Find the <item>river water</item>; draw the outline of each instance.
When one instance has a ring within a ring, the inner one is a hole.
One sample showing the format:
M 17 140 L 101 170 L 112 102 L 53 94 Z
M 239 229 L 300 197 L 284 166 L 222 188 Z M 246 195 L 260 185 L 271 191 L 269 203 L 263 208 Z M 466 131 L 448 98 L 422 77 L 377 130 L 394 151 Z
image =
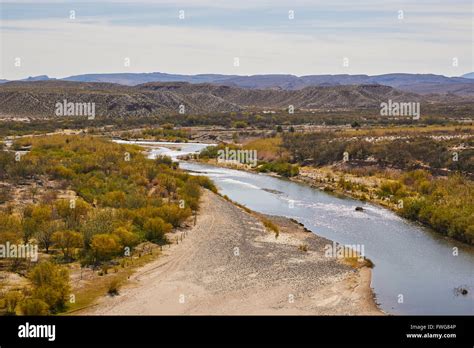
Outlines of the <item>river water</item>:
M 364 203 L 348 198 L 339 198 L 308 186 L 262 174 L 256 174 L 201 164 L 180 161 L 181 168 L 210 177 L 218 187 L 221 193 L 253 210 L 266 214 L 284 216 L 294 219 L 302 223 L 313 232 L 339 243 L 363 246 L 366 256 L 373 261 L 372 286 L 381 310 L 391 314 L 474 315 L 474 249 L 452 240 L 441 237 L 428 229 L 403 219 L 387 209 L 368 203 Z M 155 142 L 150 150 L 150 158 L 165 154 L 174 158 L 187 153 L 198 152 L 209 144 L 183 144 L 180 151 L 166 149 L 171 143 Z M 467 296 L 459 293 L 459 287 L 469 290 Z M 355 211 L 355 206 L 363 206 L 364 212 Z

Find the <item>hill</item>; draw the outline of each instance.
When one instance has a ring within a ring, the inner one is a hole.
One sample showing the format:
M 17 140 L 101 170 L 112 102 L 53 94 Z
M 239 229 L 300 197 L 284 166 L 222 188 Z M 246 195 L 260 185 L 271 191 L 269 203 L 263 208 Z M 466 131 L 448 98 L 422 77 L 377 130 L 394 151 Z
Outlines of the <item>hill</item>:
M 458 77 L 447 77 L 442 75 L 397 73 L 378 75 L 351 75 L 347 74 L 327 75 L 316 75 L 298 76 L 286 74 L 274 74 L 243 76 L 235 75 L 209 74 L 187 75 L 155 72 L 151 73 L 127 73 L 93 74 L 76 75 L 60 79 L 64 81 L 84 82 L 113 83 L 129 86 L 133 86 L 153 82 L 186 82 L 194 84 L 201 84 L 206 83 L 251 89 L 270 89 L 299 90 L 308 87 L 322 86 L 363 85 L 379 84 L 396 88 L 402 91 L 420 94 L 454 94 L 464 96 L 474 95 L 474 82 L 473 73 Z M 43 75 L 36 77 L 30 77 L 21 81 L 44 81 L 55 80 Z M 0 83 L 6 83 L 3 79 Z
M 184 105 L 187 114 L 239 111 L 245 109 L 285 109 L 292 105 L 297 109 L 336 110 L 379 108 L 381 102 L 388 100 L 410 102 L 424 101 L 432 103 L 447 98 L 421 96 L 416 94 L 403 92 L 388 86 L 372 85 L 309 87 L 297 90 L 265 89 L 249 89 L 209 84 L 193 84 L 181 82 L 150 83 L 134 86 L 125 86 L 118 84 L 60 81 L 11 82 L 0 85 L 0 115 L 54 116 L 55 104 L 64 100 L 76 103 L 94 102 L 96 106 L 96 114 L 110 116 L 145 116 L 163 113 L 171 114 L 178 113 L 180 105 Z M 450 100 L 464 100 L 459 97 L 452 96 Z

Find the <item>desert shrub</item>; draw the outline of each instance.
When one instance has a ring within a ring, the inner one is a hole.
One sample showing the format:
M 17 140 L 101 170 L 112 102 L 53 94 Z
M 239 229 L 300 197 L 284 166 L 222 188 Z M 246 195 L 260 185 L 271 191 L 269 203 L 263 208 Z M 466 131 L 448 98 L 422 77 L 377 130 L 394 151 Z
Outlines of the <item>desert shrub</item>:
M 242 129 L 248 127 L 248 126 L 247 122 L 243 121 L 236 121 L 234 122 L 233 122 L 232 126 L 233 128 Z
M 48 221 L 40 225 L 39 229 L 35 234 L 35 238 L 37 239 L 39 246 L 43 249 L 48 253 L 50 248 L 53 244 L 53 236 L 55 232 L 64 228 L 64 223 L 60 220 L 54 220 L 52 221 Z
M 27 298 L 19 304 L 19 309 L 22 315 L 34 316 L 47 315 L 49 314 L 49 305 L 44 301 L 40 299 L 34 298 Z
M 68 198 L 58 200 L 54 194 L 55 188 L 41 194 L 41 204 L 26 206 L 20 219 L 0 215 L 0 241 L 15 241 L 22 237 L 25 242 L 34 239 L 47 253 L 52 245 L 62 250 L 65 259 L 73 258 L 80 239 L 76 232 L 82 234 L 83 248 L 79 254 L 88 263 L 108 259 L 118 253 L 118 246 L 134 246 L 146 233 L 151 240 L 163 241 L 163 234 L 169 231 L 171 226 L 179 226 L 198 208 L 201 186 L 217 192 L 212 182 L 204 177 L 194 177 L 182 171 L 167 157 L 149 160 L 138 146 L 117 144 L 99 137 L 52 135 L 17 139 L 13 145 L 18 148 L 31 145 L 31 151 L 23 156 L 21 163 L 17 163 L 12 156 L 0 153 L 0 175 L 9 185 L 21 179 L 31 179 L 42 175 L 45 179 L 60 180 L 61 188 L 76 191 L 76 198 L 73 206 Z M 161 137 L 189 137 L 189 130 L 171 128 L 146 131 L 147 135 Z M 162 222 L 158 220 L 148 221 L 153 218 L 161 218 Z M 92 242 L 96 235 L 108 235 L 97 238 Z M 183 200 L 185 204 L 184 208 L 179 208 Z
M 444 179 L 433 179 L 429 181 L 422 177 L 410 182 L 410 185 L 417 191 L 418 197 L 405 198 L 403 207 L 400 211 L 401 215 L 410 219 L 422 222 L 442 234 L 469 243 L 474 243 L 473 233 L 474 227 L 474 221 L 473 186 L 472 181 L 459 175 L 454 175 Z M 424 189 L 424 182 L 428 182 L 428 189 Z
M 345 180 L 345 178 L 341 176 L 338 182 L 338 186 L 343 189 L 349 191 L 353 189 L 353 185 L 351 181 Z
M 32 269 L 28 276 L 33 285 L 32 298 L 44 301 L 49 307 L 50 312 L 54 313 L 65 310 L 66 305 L 66 298 L 70 290 L 69 283 L 69 273 L 67 269 L 58 265 L 56 265 L 50 262 L 41 262 Z
M 67 229 L 75 229 L 79 228 L 82 222 L 87 215 L 91 209 L 91 206 L 81 198 L 78 198 L 73 201 L 64 199 L 58 200 L 54 202 L 55 212 L 64 222 Z
M 7 177 L 7 174 L 9 170 L 9 167 L 13 165 L 14 162 L 15 164 L 15 156 L 13 152 L 0 151 L 0 179 L 3 179 Z
M 386 181 L 381 184 L 379 192 L 379 196 L 384 197 L 392 196 L 403 197 L 405 194 L 405 190 L 404 186 L 401 182 L 397 181 Z
M 168 233 L 172 230 L 172 225 L 166 222 L 162 218 L 156 217 L 158 218 L 154 218 L 148 219 L 145 223 L 143 228 L 145 233 L 145 237 L 148 241 L 159 243 L 165 241 L 165 234 Z
M 85 248 L 88 248 L 94 235 L 99 234 L 105 234 L 113 232 L 117 221 L 116 214 L 113 210 L 109 209 L 93 210 L 88 216 L 86 221 L 81 225 L 81 231 L 83 235 Z
M 145 195 L 137 190 L 135 191 L 128 192 L 128 193 L 125 197 L 125 207 L 129 209 L 136 209 L 144 207 L 148 204 L 148 202 Z
M 291 163 L 283 162 L 271 162 L 267 163 L 264 163 L 258 166 L 257 170 L 260 172 L 273 172 L 285 177 L 292 177 L 298 175 L 299 171 L 299 166 L 290 164 Z
M 181 188 L 180 192 L 188 197 L 194 198 L 195 199 L 199 199 L 200 195 L 200 190 L 199 181 L 193 178 L 186 181 L 182 188 Z
M 188 207 L 181 208 L 181 207 L 175 204 L 168 204 L 160 208 L 159 212 L 159 216 L 164 220 L 169 223 L 174 227 L 179 227 L 186 219 L 192 215 L 192 210 Z
M 107 293 L 111 296 L 115 296 L 119 294 L 120 283 L 119 279 L 115 278 L 111 280 L 108 286 Z
M 217 158 L 218 155 L 218 151 L 224 147 L 221 146 L 209 146 L 201 150 L 199 157 L 204 159 L 213 158 Z
M 21 236 L 22 228 L 20 220 L 16 217 L 6 213 L 0 211 L 0 244 L 4 244 L 8 241 L 12 244 L 22 237 Z
M 106 206 L 115 208 L 119 208 L 125 206 L 126 200 L 126 195 L 124 192 L 120 191 L 111 191 L 102 196 L 101 203 L 102 206 Z
M 119 239 L 121 245 L 125 247 L 132 247 L 138 244 L 139 240 L 140 240 L 138 236 L 134 233 L 130 231 L 125 227 L 120 227 L 115 230 L 114 230 L 113 234 L 117 236 Z
M 298 247 L 299 250 L 303 252 L 307 252 L 308 250 L 308 246 L 305 244 L 300 244 Z
M 111 234 L 97 234 L 92 237 L 91 244 L 91 250 L 93 254 L 96 261 L 97 262 L 109 260 L 114 256 L 118 254 L 122 249 L 120 245 L 119 237 L 115 235 Z
M 403 206 L 400 211 L 400 214 L 404 217 L 411 220 L 417 220 L 421 209 L 423 208 L 424 204 L 424 200 L 415 198 L 408 198 L 403 200 Z
M 279 234 L 279 230 L 278 226 L 268 219 L 263 217 L 261 217 L 261 220 L 265 227 L 270 230 L 274 232 L 277 237 Z
M 81 248 L 83 245 L 83 236 L 78 232 L 67 230 L 63 231 L 58 231 L 53 234 L 52 239 L 53 242 L 56 247 L 61 249 L 65 260 L 69 260 L 74 257 L 75 251 L 77 248 Z
M 76 173 L 72 170 L 61 165 L 54 166 L 56 167 L 51 168 L 50 173 L 53 178 L 58 179 L 73 179 L 75 174 Z
M 172 157 L 166 156 L 157 156 L 155 160 L 155 163 L 160 164 L 164 164 L 170 166 L 172 166 L 173 162 L 171 158 Z
M 19 291 L 11 291 L 7 292 L 2 300 L 2 306 L 5 310 L 6 315 L 16 315 L 17 306 L 20 304 L 24 297 L 24 295 Z
M 217 193 L 217 189 L 215 185 L 212 181 L 212 180 L 207 177 L 203 176 L 194 176 L 194 180 L 201 186 L 212 191 L 212 192 Z

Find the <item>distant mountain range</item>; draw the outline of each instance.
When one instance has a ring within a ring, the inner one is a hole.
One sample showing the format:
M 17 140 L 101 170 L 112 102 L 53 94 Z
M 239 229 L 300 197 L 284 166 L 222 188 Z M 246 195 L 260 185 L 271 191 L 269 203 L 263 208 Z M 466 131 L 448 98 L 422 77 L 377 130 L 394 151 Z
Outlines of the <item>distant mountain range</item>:
M 252 89 L 267 89 L 300 90 L 312 86 L 333 86 L 378 84 L 393 87 L 402 91 L 420 94 L 451 94 L 469 96 L 474 95 L 474 73 L 465 74 L 461 77 L 448 77 L 441 75 L 396 73 L 370 76 L 366 75 L 350 75 L 346 74 L 332 75 L 314 75 L 300 76 L 279 74 L 257 75 L 247 76 L 212 74 L 184 75 L 155 72 L 153 73 L 124 73 L 102 74 L 86 74 L 67 77 L 59 80 L 66 81 L 87 82 L 114 83 L 127 86 L 133 86 L 153 82 L 187 82 L 193 84 L 199 84 L 206 83 Z M 22 80 L 26 82 L 56 80 L 43 75 Z M 5 80 L 0 80 L 0 82 L 8 82 Z
M 474 79 L 474 72 L 470 72 L 472 73 L 468 73 L 461 76 L 461 77 L 465 78 Z
M 166 113 L 178 114 L 180 105 L 185 105 L 186 114 L 213 113 L 239 111 L 244 109 L 263 110 L 267 109 L 281 110 L 293 105 L 295 109 L 330 110 L 378 109 L 381 102 L 393 101 L 410 102 L 422 102 L 432 104 L 446 103 L 452 105 L 472 104 L 472 98 L 454 95 L 421 95 L 378 84 L 313 86 L 289 90 L 278 88 L 256 89 L 206 83 L 168 82 L 154 82 L 131 86 L 125 86 L 120 84 L 97 82 L 77 82 L 57 80 L 12 82 L 0 84 L 0 116 L 29 116 L 50 117 L 54 116 L 55 104 L 64 100 L 75 103 L 95 102 L 97 116 L 125 117 L 132 116 L 148 116 Z

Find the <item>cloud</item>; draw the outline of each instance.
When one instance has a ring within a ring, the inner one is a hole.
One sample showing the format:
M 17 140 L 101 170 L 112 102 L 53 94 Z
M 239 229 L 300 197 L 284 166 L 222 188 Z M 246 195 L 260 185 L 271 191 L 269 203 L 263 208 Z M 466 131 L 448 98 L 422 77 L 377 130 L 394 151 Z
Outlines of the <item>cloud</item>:
M 471 45 L 472 41 L 470 13 L 461 6 L 471 6 L 467 2 L 459 1 L 460 6 L 442 5 L 427 1 L 408 4 L 399 1 L 385 2 L 382 8 L 373 1 L 358 2 L 353 12 L 348 13 L 347 1 L 337 0 L 330 2 L 297 0 L 264 2 L 247 0 L 218 2 L 219 6 L 234 6 L 241 11 L 220 11 L 213 2 L 207 1 L 180 1 L 198 8 L 192 21 L 181 21 L 174 19 L 148 21 L 144 16 L 128 15 L 126 9 L 104 16 L 104 9 L 72 21 L 67 18 L 34 18 L 22 19 L 5 17 L 1 24 L 2 54 L 2 68 L 0 78 L 16 79 L 32 75 L 46 74 L 56 77 L 85 73 L 126 72 L 215 73 L 243 74 L 290 73 L 299 75 L 331 73 L 359 73 L 374 74 L 394 72 L 439 73 L 449 75 L 459 75 L 473 70 Z M 292 21 L 274 19 L 276 8 L 296 5 L 296 19 Z M 257 6 L 268 9 L 265 18 L 251 18 L 252 9 Z M 396 18 L 397 10 L 403 4 L 405 19 L 401 22 Z M 15 67 L 13 63 L 16 56 L 22 59 L 22 67 Z M 458 58 L 460 67 L 454 68 L 451 63 L 454 57 Z M 233 67 L 234 56 L 240 58 L 240 67 Z M 343 57 L 349 58 L 349 68 L 342 67 Z M 141 1 L 144 7 L 134 9 L 147 12 L 147 1 Z M 123 62 L 128 56 L 132 65 L 125 68 Z M 174 1 L 159 1 L 160 5 L 171 5 Z M 297 6 L 308 6 L 307 11 L 298 10 Z M 218 21 L 220 13 L 227 15 Z M 234 23 L 228 19 L 235 15 Z M 108 5 L 112 1 L 100 1 Z M 61 5 L 65 1 L 54 1 Z

